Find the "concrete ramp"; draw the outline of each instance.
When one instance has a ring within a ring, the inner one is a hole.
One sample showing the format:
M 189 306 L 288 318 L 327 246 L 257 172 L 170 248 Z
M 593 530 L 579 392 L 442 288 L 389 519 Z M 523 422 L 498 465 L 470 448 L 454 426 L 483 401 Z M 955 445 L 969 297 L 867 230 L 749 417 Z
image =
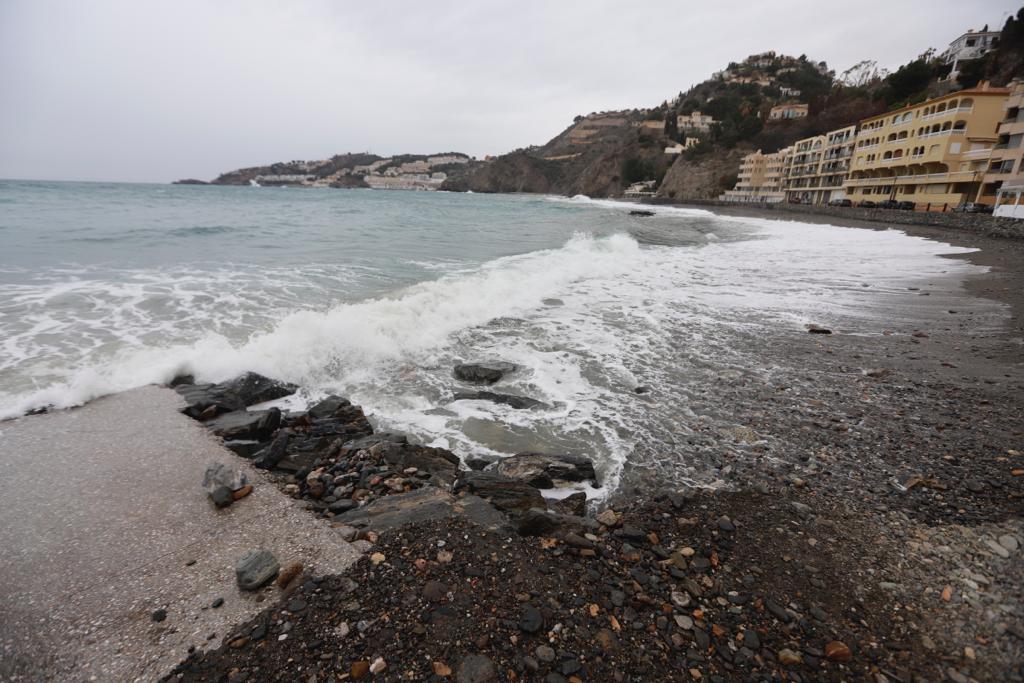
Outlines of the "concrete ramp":
M 189 647 L 216 648 L 232 626 L 260 611 L 279 593 L 275 586 L 244 594 L 235 585 L 234 563 L 254 547 L 271 549 L 283 567 L 296 560 L 320 573 L 339 573 L 358 558 L 358 552 L 325 523 L 301 509 L 192 420 L 177 412 L 181 399 L 170 389 L 146 387 L 94 401 L 82 408 L 0 423 L 0 680 L 116 681 L 155 680 L 186 656 Z M 215 460 L 245 468 L 255 492 L 226 509 L 216 510 L 201 487 L 204 468 Z M 162 607 L 168 616 L 156 623 L 151 614 Z M 218 609 L 210 607 L 219 597 L 225 601 Z

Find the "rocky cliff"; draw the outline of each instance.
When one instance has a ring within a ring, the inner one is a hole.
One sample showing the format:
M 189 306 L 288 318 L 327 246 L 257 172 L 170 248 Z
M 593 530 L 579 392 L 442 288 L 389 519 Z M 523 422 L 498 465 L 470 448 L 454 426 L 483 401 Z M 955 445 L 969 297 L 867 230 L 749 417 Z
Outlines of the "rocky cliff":
M 691 200 L 714 199 L 726 190 L 731 189 L 735 185 L 737 169 L 744 155 L 753 150 L 746 147 L 739 147 L 729 150 L 724 150 L 691 158 L 686 155 L 679 155 L 666 174 L 657 192 L 657 197 L 679 200 Z

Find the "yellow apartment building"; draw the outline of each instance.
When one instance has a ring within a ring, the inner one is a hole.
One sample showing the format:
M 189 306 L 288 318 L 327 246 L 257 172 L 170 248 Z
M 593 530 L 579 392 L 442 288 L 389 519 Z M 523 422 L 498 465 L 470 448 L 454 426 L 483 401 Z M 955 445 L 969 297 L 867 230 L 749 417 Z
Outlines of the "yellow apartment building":
M 848 174 L 856 137 L 856 126 L 849 126 L 817 136 L 798 140 L 792 147 L 784 162 L 783 183 L 786 201 L 819 205 L 826 204 L 833 199 L 844 198 L 843 186 Z
M 989 87 L 985 82 L 978 87 L 949 94 L 860 121 L 849 176 L 844 185 L 846 196 L 855 202 L 866 200 L 881 201 L 891 199 L 914 202 L 917 209 L 950 210 L 963 203 L 977 201 L 994 203 L 995 195 L 991 188 L 982 191 L 990 156 L 997 141 L 997 127 L 1004 118 L 1009 89 Z
M 734 189 L 727 191 L 718 198 L 723 201 L 746 203 L 778 203 L 784 199 L 782 184 L 785 160 L 791 148 L 786 148 L 775 153 L 764 154 L 759 150 L 745 156 L 740 165 L 738 180 Z
M 1010 94 L 1007 101 L 1004 117 L 997 130 L 998 140 L 991 153 L 989 168 L 985 176 L 983 192 L 992 191 L 996 193 L 995 215 L 1024 218 L 1024 145 L 1021 140 L 1024 136 L 1024 82 L 1016 81 L 1012 84 Z

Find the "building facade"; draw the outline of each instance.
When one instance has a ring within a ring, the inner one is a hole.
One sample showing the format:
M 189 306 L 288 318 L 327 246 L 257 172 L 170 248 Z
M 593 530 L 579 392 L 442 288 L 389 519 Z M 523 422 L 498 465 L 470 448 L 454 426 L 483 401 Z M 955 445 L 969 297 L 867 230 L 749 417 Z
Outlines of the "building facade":
M 856 126 L 849 126 L 816 136 L 797 141 L 785 161 L 783 182 L 786 201 L 790 202 L 820 205 L 835 199 L 843 199 L 845 195 L 843 187 L 848 174 L 856 136 Z
M 680 131 L 693 131 L 705 133 L 710 131 L 713 125 L 717 123 L 710 115 L 703 114 L 699 111 L 695 111 L 688 115 L 677 115 L 677 126 Z
M 720 200 L 741 203 L 780 203 L 785 197 L 782 184 L 786 159 L 792 148 L 786 148 L 775 153 L 764 154 L 759 150 L 744 157 L 741 163 L 736 186 L 719 197 Z
M 948 210 L 966 202 L 980 201 L 994 203 L 994 191 L 989 195 L 983 192 L 984 178 L 992 151 L 997 141 L 996 130 L 1003 117 L 1009 90 L 982 83 L 976 88 L 953 93 L 861 121 L 857 135 L 849 177 L 844 186 L 847 197 L 855 201 L 882 201 L 891 199 L 914 202 L 919 209 Z
M 951 70 L 947 79 L 952 80 L 956 79 L 959 74 L 961 62 L 979 58 L 996 47 L 1000 33 L 989 31 L 976 32 L 969 30 L 950 43 L 949 47 L 942 53 L 941 57 L 944 64 L 951 65 Z
M 808 116 L 808 105 L 804 103 L 789 103 L 773 106 L 770 111 L 768 119 L 773 121 L 780 120 L 804 118 Z
M 997 130 L 998 140 L 991 153 L 988 172 L 985 177 L 985 184 L 995 192 L 996 196 L 994 214 L 1024 219 L 1024 139 L 1024 82 L 1018 80 L 1012 84 L 1010 94 L 1007 100 L 1004 117 Z

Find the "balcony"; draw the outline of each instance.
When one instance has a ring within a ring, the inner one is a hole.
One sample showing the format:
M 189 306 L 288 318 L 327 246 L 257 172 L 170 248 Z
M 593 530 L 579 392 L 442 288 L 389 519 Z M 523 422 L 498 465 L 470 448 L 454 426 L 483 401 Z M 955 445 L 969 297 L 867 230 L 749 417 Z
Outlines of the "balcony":
M 973 104 L 972 106 L 953 108 L 923 116 L 918 120 L 922 121 L 926 121 L 938 119 L 956 113 L 970 113 L 973 109 Z

